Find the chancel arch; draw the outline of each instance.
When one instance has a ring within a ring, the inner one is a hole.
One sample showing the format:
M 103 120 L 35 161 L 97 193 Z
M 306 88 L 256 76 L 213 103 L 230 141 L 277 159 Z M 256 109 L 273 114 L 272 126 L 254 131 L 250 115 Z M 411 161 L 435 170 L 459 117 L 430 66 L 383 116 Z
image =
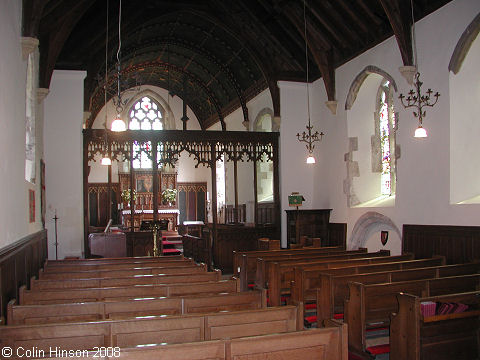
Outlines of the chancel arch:
M 394 107 L 394 95 L 396 91 L 396 85 L 391 76 L 382 70 L 369 65 L 354 80 L 350 88 L 345 107 L 347 111 L 347 127 L 349 142 L 349 148 L 344 158 L 347 169 L 347 177 L 344 182 L 344 192 L 347 197 L 347 206 L 354 207 L 394 206 L 396 183 L 396 165 L 399 154 L 399 148 L 396 141 L 396 133 L 398 122 Z

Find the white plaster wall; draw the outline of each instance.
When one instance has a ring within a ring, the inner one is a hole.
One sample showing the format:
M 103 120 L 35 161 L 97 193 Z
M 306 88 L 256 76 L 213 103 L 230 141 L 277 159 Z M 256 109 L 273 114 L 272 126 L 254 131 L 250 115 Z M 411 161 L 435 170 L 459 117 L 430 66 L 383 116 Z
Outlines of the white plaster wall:
M 411 89 L 398 71 L 398 67 L 403 65 L 395 38 L 390 38 L 347 63 L 336 70 L 336 96 L 339 103 L 336 116 L 329 115 L 324 105 L 326 97 L 321 80 L 315 82 L 313 86 L 315 97 L 312 103 L 313 113 L 322 116 L 321 125 L 327 136 L 319 147 L 320 160 L 312 169 L 304 165 L 305 152 L 295 139 L 294 134 L 302 129 L 306 121 L 304 100 L 300 84 L 280 83 L 282 120 L 281 131 L 281 189 L 282 209 L 285 209 L 286 197 L 293 189 L 303 192 L 307 199 L 306 208 L 333 208 L 331 222 L 348 222 L 348 239 L 357 219 L 367 211 L 376 211 L 391 218 L 401 231 L 403 224 L 429 224 L 480 225 L 479 205 L 450 205 L 450 121 L 450 95 L 448 65 L 452 53 L 461 34 L 480 10 L 480 2 L 475 0 L 455 0 L 416 24 L 419 69 L 425 89 L 430 88 L 441 93 L 439 103 L 433 108 L 428 109 L 424 125 L 429 133 L 428 139 L 414 139 L 413 134 L 417 124 L 410 109 L 405 111 L 395 95 L 395 107 L 399 113 L 399 128 L 396 142 L 402 147 L 401 156 L 397 164 L 397 189 L 395 206 L 387 208 L 348 208 L 343 190 L 343 182 L 346 177 L 346 168 L 343 156 L 348 150 L 347 116 L 344 106 L 348 91 L 353 80 L 367 65 L 375 65 L 393 76 L 401 93 L 406 93 Z M 285 217 L 282 213 L 282 231 L 285 237 Z M 312 121 L 316 127 L 318 119 L 312 115 Z M 313 193 L 314 203 L 308 203 Z M 295 126 L 293 118 L 298 120 Z
M 480 59 L 480 38 L 478 37 L 473 43 L 464 61 L 460 70 L 457 74 L 449 73 L 450 86 L 450 134 L 451 148 L 450 159 L 451 167 L 450 178 L 451 204 L 471 199 L 480 195 L 480 156 L 480 143 L 477 138 L 480 133 L 480 123 L 478 114 L 480 113 L 480 73 L 479 69 Z M 478 197 L 474 202 L 480 203 Z
M 83 82 L 86 75 L 85 71 L 65 71 L 55 70 L 52 77 L 49 94 L 45 101 L 45 116 L 44 133 L 46 168 L 47 220 L 46 227 L 49 233 L 49 259 L 55 259 L 54 236 L 54 223 L 52 219 L 56 209 L 58 218 L 58 258 L 62 259 L 66 256 L 82 256 L 83 250 L 83 200 L 82 149 L 83 145 L 82 134 L 83 110 Z
M 247 130 L 252 131 L 254 130 L 254 122 L 258 113 L 263 109 L 267 107 L 273 110 L 273 104 L 270 92 L 268 88 L 249 101 L 247 103 L 248 114 L 249 122 Z M 243 123 L 244 118 L 241 107 L 225 117 L 226 129 L 229 131 L 245 131 L 246 129 Z M 212 129 L 221 130 L 218 123 L 212 127 L 208 130 L 214 130 Z
M 22 60 L 21 36 L 22 2 L 14 0 L 5 0 L 0 2 L 0 42 L 1 46 L 0 65 L 0 127 L 4 130 L 0 131 L 0 153 L 2 153 L 2 159 L 0 163 L 0 196 L 2 200 L 0 207 L 0 248 L 5 246 L 41 229 L 39 171 L 38 163 L 43 151 L 42 142 L 36 139 L 36 154 L 37 180 L 34 185 L 25 180 L 25 121 L 26 61 Z M 36 223 L 29 223 L 29 204 L 28 193 L 29 189 L 35 190 L 36 202 Z
M 307 93 L 305 84 L 299 83 L 286 82 L 280 81 L 278 85 L 280 89 L 281 115 L 280 138 L 280 171 L 281 175 L 280 186 L 280 194 L 282 218 L 282 246 L 286 247 L 286 216 L 284 210 L 288 209 L 288 195 L 294 192 L 298 192 L 303 195 L 306 201 L 303 204 L 302 209 L 311 209 L 315 207 L 314 202 L 314 174 L 316 167 L 305 163 L 308 153 L 304 144 L 299 143 L 296 137 L 297 132 L 303 132 L 308 121 L 306 101 L 306 95 Z M 315 129 L 319 128 L 319 119 L 313 111 L 311 114 L 311 122 Z M 313 108 L 313 98 L 311 104 Z

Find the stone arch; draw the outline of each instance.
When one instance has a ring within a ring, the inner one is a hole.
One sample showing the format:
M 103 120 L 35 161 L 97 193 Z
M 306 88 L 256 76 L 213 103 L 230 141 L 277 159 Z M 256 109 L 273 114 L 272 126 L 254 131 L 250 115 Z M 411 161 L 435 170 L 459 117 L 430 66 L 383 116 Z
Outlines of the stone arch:
M 151 98 L 156 102 L 165 110 L 163 122 L 164 128 L 166 130 L 172 130 L 176 129 L 175 122 L 175 118 L 173 113 L 169 105 L 165 99 L 157 93 L 149 89 L 144 89 L 138 93 L 129 100 L 124 107 L 121 115 L 123 119 L 129 119 L 128 115 L 129 110 L 134 103 L 143 97 L 147 96 Z
M 253 126 L 253 131 L 257 131 L 257 127 L 260 121 L 264 115 L 269 114 L 271 118 L 272 124 L 272 128 L 268 131 L 273 131 L 273 120 L 274 116 L 273 110 L 267 107 L 266 107 L 261 110 L 258 113 L 255 119 Z
M 398 236 L 401 240 L 401 234 L 399 230 L 392 220 L 388 217 L 377 212 L 372 211 L 364 214 L 358 219 L 354 226 L 350 239 L 349 243 L 351 249 L 357 249 L 365 246 L 367 241 L 370 237 L 374 233 L 379 231 L 388 229 L 394 231 Z
M 363 83 L 368 76 L 373 73 L 377 74 L 383 77 L 389 81 L 392 85 L 396 93 L 397 91 L 397 86 L 395 81 L 392 76 L 383 70 L 373 65 L 367 66 L 356 76 L 351 85 L 346 99 L 345 106 L 345 110 L 350 110 L 355 102 L 357 95 Z
M 472 44 L 475 40 L 480 31 L 480 12 L 474 19 L 467 27 L 461 36 L 454 50 L 449 63 L 448 69 L 456 75 L 460 70 L 464 60 L 469 51 Z

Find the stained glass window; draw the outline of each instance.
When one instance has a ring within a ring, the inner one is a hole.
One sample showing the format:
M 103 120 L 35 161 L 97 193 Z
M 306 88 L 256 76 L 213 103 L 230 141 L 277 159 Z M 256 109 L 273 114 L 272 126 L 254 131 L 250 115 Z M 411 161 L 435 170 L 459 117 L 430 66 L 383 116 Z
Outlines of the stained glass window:
M 25 179 L 30 182 L 35 183 L 35 125 L 36 109 L 35 104 L 36 100 L 35 83 L 36 66 L 35 65 L 35 53 L 33 52 L 28 55 L 26 89 L 26 126 L 25 130 L 26 135 L 25 148 L 26 152 L 25 163 Z
M 390 142 L 391 134 L 391 129 L 395 127 L 393 112 L 389 96 L 390 90 L 390 85 L 388 81 L 386 81 L 381 88 L 380 95 L 379 121 L 380 135 L 381 159 L 382 170 L 381 175 L 381 195 L 392 195 L 392 183 L 391 140 Z
M 130 120 L 129 125 L 129 130 L 163 130 L 162 113 L 159 106 L 148 96 L 145 96 L 140 99 L 131 107 L 129 115 Z M 141 143 L 135 142 L 133 146 L 133 167 L 136 169 L 143 168 L 148 169 L 152 168 L 152 161 L 149 155 L 152 148 L 151 142 Z M 158 159 L 160 155 L 161 147 L 158 147 L 157 158 Z

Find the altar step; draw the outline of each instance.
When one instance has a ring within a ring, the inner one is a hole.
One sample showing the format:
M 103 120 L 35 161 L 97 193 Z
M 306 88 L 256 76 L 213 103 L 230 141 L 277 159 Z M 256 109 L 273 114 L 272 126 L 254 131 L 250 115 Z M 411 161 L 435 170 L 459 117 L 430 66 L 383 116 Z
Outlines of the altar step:
M 170 232 L 167 233 L 169 234 L 162 235 L 163 255 L 177 255 L 183 253 L 183 247 L 182 238 L 178 233 L 174 234 Z

